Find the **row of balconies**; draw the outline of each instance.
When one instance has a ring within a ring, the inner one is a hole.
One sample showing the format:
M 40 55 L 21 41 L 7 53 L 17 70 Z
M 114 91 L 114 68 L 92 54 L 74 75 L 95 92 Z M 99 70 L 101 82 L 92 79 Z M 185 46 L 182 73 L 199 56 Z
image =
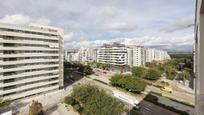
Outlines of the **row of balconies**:
M 51 37 L 40 35 L 31 34 L 25 33 L 14 32 L 6 31 L 2 31 L 1 30 L 0 35 L 7 36 L 21 37 L 28 38 L 28 39 L 31 38 L 45 39 L 52 40 L 59 40 L 59 38 L 57 37 Z
M 17 81 L 7 83 L 3 83 L 0 87 L 1 88 L 15 85 L 24 84 L 26 83 L 39 81 L 39 82 L 43 80 L 54 78 L 59 77 L 59 75 L 54 75 L 50 76 L 45 76 L 41 77 L 43 76 L 38 77 L 30 78 Z
M 11 40 L 13 39 L 9 40 L 6 40 L 2 38 L 0 38 L 0 43 L 9 43 L 22 44 L 29 44 L 42 45 L 53 45 L 57 46 L 60 44 L 58 42 L 54 43 L 52 43 L 44 41 L 31 40 L 27 39 L 29 40 L 20 40 L 22 39 L 16 40 Z
M 7 50 L 12 50 L 17 51 L 15 50 L 22 51 L 34 51 L 32 50 L 39 51 L 58 51 L 59 49 L 54 47 L 53 49 L 53 47 L 51 48 L 42 47 L 32 46 L 26 46 L 12 47 L 6 47 L 0 46 L 0 50 L 4 51 Z
M 40 93 L 45 92 L 56 89 L 60 88 L 59 87 L 59 85 L 53 85 L 55 86 L 50 86 L 38 88 L 27 91 L 21 93 L 17 93 L 9 96 L 4 97 L 4 99 L 9 99 L 14 100 L 12 99 L 17 99 L 32 95 Z
M 7 61 L 1 62 L 1 65 L 4 65 L 2 66 L 7 65 L 12 65 L 23 64 L 34 63 L 47 62 L 57 62 L 60 60 L 58 59 L 26 59 L 24 60 L 11 61 Z
M 55 64 L 45 65 L 41 64 L 43 65 L 29 65 L 15 68 L 5 69 L 1 70 L 0 73 L 6 72 L 19 71 L 25 70 L 36 69 L 46 68 L 55 67 L 59 67 L 59 64 Z
M 0 55 L 0 58 L 7 58 L 20 57 L 42 57 L 55 56 L 59 56 L 59 54 L 58 53 L 54 54 L 49 54 L 35 53 L 24 53 L 20 54 L 11 54 L 13 55 L 8 54 Z
M 0 80 L 12 79 L 19 78 L 27 77 L 35 75 L 42 75 L 52 73 L 56 74 L 60 72 L 59 71 L 58 69 L 55 69 L 51 70 L 43 70 L 33 71 L 27 72 L 17 73 L 6 76 L 0 76 Z
M 57 83 L 60 81 L 58 80 L 55 80 L 51 81 L 46 81 L 40 82 L 40 81 L 36 83 L 32 84 L 24 85 L 13 89 L 3 90 L 5 91 L 0 91 L 0 95 L 8 94 L 9 93 L 21 91 L 33 88 L 41 86 L 49 85 L 50 84 Z
M 18 26 L 16 25 L 5 24 L 1 23 L 0 25 L 0 29 L 3 31 L 15 31 L 13 32 L 17 31 L 16 32 L 26 33 L 26 32 L 30 34 L 43 34 L 44 36 L 48 35 L 48 34 L 57 36 L 58 34 L 57 35 L 57 30 L 52 31 L 45 29 L 32 27 L 19 25 Z

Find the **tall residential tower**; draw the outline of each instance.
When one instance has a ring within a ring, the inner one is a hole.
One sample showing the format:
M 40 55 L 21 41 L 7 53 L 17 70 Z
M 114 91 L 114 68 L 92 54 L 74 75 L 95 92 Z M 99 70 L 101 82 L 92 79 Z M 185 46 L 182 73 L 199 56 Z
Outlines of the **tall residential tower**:
M 25 97 L 50 91 L 58 89 L 62 87 L 64 82 L 63 77 L 63 30 L 59 28 L 45 26 L 33 24 L 31 24 L 28 26 L 20 26 L 0 23 L 0 28 L 0 98 L 9 99 L 13 100 L 14 99 L 24 98 Z

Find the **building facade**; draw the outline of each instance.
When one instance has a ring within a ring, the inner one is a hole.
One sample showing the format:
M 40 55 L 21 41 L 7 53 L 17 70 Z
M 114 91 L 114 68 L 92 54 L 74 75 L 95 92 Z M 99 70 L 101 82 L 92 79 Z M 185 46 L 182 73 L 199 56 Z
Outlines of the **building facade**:
M 196 107 L 196 115 L 204 115 L 204 81 L 204 70 L 203 72 L 204 64 L 204 50 L 203 52 L 204 46 L 204 12 L 204 1 L 202 0 L 197 0 L 196 3 L 196 12 L 195 29 L 195 38 L 194 55 L 194 71 L 196 88 L 196 101 L 195 99 L 196 104 L 195 109 Z
M 154 60 L 155 55 L 154 51 L 156 50 L 150 48 L 146 48 L 148 49 L 145 49 L 145 62 L 150 62 Z
M 170 57 L 166 51 L 158 50 L 149 48 L 145 48 L 141 46 L 135 45 L 127 45 L 116 43 L 112 43 L 114 44 L 107 44 L 103 45 L 99 50 L 98 48 L 98 54 L 97 61 L 99 63 L 107 63 L 115 65 L 128 65 L 129 67 L 140 66 L 145 66 L 146 61 L 147 62 L 150 62 L 154 60 L 157 61 L 163 61 L 169 59 L 170 59 Z
M 64 60 L 68 62 L 75 61 L 79 61 L 79 53 L 76 51 L 64 51 Z
M 128 64 L 130 67 L 139 66 L 144 66 L 145 64 L 145 49 L 143 47 L 139 46 L 127 46 L 128 54 Z
M 125 45 L 116 43 L 112 43 L 114 44 L 109 45 L 111 44 L 105 44 L 98 50 L 97 55 L 97 62 L 100 63 L 107 63 L 120 66 L 124 65 L 128 65 L 128 60 L 127 49 Z
M 5 99 L 9 99 L 13 100 L 22 98 L 58 89 L 63 87 L 64 83 L 63 76 L 63 61 L 64 57 L 63 46 L 63 30 L 59 28 L 52 27 L 33 24 L 31 24 L 28 26 L 21 26 L 6 24 L 0 24 L 0 97 Z

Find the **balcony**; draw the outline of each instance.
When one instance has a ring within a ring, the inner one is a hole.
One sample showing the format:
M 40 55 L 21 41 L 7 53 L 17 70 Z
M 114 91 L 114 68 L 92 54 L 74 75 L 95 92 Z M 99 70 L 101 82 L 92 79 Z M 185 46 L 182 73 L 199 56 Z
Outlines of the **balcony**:
M 0 55 L 0 58 L 9 58 L 22 57 L 42 57 L 55 56 L 59 56 L 59 54 L 58 53 L 54 54 L 49 54 L 43 53 L 45 54 L 39 53 L 24 53 L 20 54 L 11 54 L 13 55 L 8 54 Z
M 1 75 L 0 80 L 3 80 L 15 78 L 20 78 L 34 75 L 39 75 L 53 73 L 59 73 L 59 72 L 58 68 L 56 71 L 56 69 L 54 70 L 42 70 L 36 71 L 26 72 L 18 74 L 15 74 L 7 76 L 2 76 Z
M 59 38 L 55 37 L 50 37 L 42 35 L 30 34 L 26 33 L 12 32 L 4 31 L 0 31 L 0 35 L 9 36 L 20 37 L 29 38 L 27 39 L 32 38 L 46 39 L 51 40 L 59 40 Z
M 39 51 L 57 51 L 60 49 L 56 48 L 50 48 L 40 47 L 34 46 L 36 47 L 32 46 L 28 47 L 30 46 L 19 46 L 17 47 L 2 47 L 0 50 L 4 50 L 3 51 L 7 50 L 11 50 L 16 51 L 14 50 L 21 51 L 34 51 L 32 50 Z
M 31 65 L 20 67 L 15 68 L 5 69 L 1 70 L 0 73 L 5 72 L 19 71 L 24 70 L 38 69 L 46 68 L 55 67 L 59 67 L 59 64 L 55 64 L 45 65 L 41 64 L 43 65 Z
M 21 91 L 34 88 L 36 87 L 49 85 L 50 84 L 57 83 L 60 81 L 58 80 L 52 80 L 54 81 L 49 81 L 36 83 L 32 84 L 24 85 L 23 86 L 8 90 L 4 91 L 0 91 L 0 95 L 7 94 L 9 93 Z
M 39 82 L 43 80 L 54 78 L 59 77 L 59 75 L 54 75 L 50 76 L 44 76 L 42 77 L 43 76 L 39 77 L 30 78 L 21 80 L 14 82 L 16 81 L 8 83 L 4 83 L 4 84 L 0 86 L 0 88 L 9 86 L 22 84 L 32 82 L 39 81 Z
M 40 93 L 52 90 L 57 89 L 60 87 L 58 85 L 54 85 L 56 86 L 45 87 L 32 90 L 21 93 L 16 94 L 9 96 L 7 96 L 3 99 L 16 99 L 27 96 Z
M 47 62 L 57 62 L 60 60 L 58 59 L 26 59 L 24 60 L 10 61 L 1 62 L 1 65 L 15 65 L 20 64 L 33 63 Z
M 27 39 L 29 40 L 19 40 L 21 39 L 17 40 L 6 40 L 2 38 L 0 38 L 0 43 L 9 43 L 22 44 L 30 44 L 43 45 L 54 45 L 58 46 L 59 45 L 57 41 L 57 43 L 52 43 L 43 41 L 31 40 Z

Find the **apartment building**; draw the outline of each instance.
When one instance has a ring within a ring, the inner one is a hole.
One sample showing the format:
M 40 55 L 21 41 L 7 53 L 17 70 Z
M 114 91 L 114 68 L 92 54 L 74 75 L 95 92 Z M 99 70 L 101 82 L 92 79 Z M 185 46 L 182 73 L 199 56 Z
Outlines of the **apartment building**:
M 107 63 L 115 65 L 128 65 L 129 67 L 140 66 L 145 66 L 146 61 L 147 62 L 150 62 L 154 60 L 157 61 L 162 61 L 168 59 L 170 59 L 170 57 L 166 51 L 158 50 L 149 48 L 145 48 L 141 46 L 135 45 L 127 45 L 116 43 L 112 43 L 114 44 L 104 44 L 99 50 L 98 48 L 97 58 L 97 62 L 102 63 Z
M 204 64 L 204 31 L 204 1 L 202 0 L 197 0 L 196 3 L 196 12 L 195 29 L 195 42 L 194 51 L 195 49 L 194 56 L 194 71 L 196 86 L 196 101 L 195 99 L 196 104 L 195 109 L 196 107 L 196 115 L 204 115 L 204 81 L 204 70 L 203 72 Z
M 114 44 L 105 44 L 98 50 L 97 55 L 97 62 L 100 63 L 108 63 L 110 64 L 122 66 L 123 65 L 128 65 L 127 50 L 126 46 L 122 44 L 116 43 L 112 43 Z
M 64 51 L 64 60 L 68 62 L 75 61 L 79 61 L 79 55 L 78 51 Z
M 95 48 L 88 48 L 88 62 L 97 62 L 97 49 Z
M 78 52 L 79 54 L 79 60 L 80 62 L 85 64 L 86 63 L 88 62 L 88 50 L 87 49 L 82 47 L 83 48 L 80 48 Z
M 145 49 L 141 46 L 127 46 L 128 54 L 128 64 L 130 67 L 137 66 L 144 66 L 145 64 Z
M 154 49 L 149 48 L 145 49 L 145 56 L 146 54 L 145 58 L 145 62 L 150 62 L 154 60 L 155 55 L 154 51 L 156 50 Z
M 52 27 L 33 24 L 31 24 L 28 26 L 21 26 L 1 23 L 0 26 L 0 98 L 9 99 L 13 100 L 22 98 L 58 89 L 63 87 L 64 82 L 63 77 L 63 34 L 63 30 L 59 28 Z

